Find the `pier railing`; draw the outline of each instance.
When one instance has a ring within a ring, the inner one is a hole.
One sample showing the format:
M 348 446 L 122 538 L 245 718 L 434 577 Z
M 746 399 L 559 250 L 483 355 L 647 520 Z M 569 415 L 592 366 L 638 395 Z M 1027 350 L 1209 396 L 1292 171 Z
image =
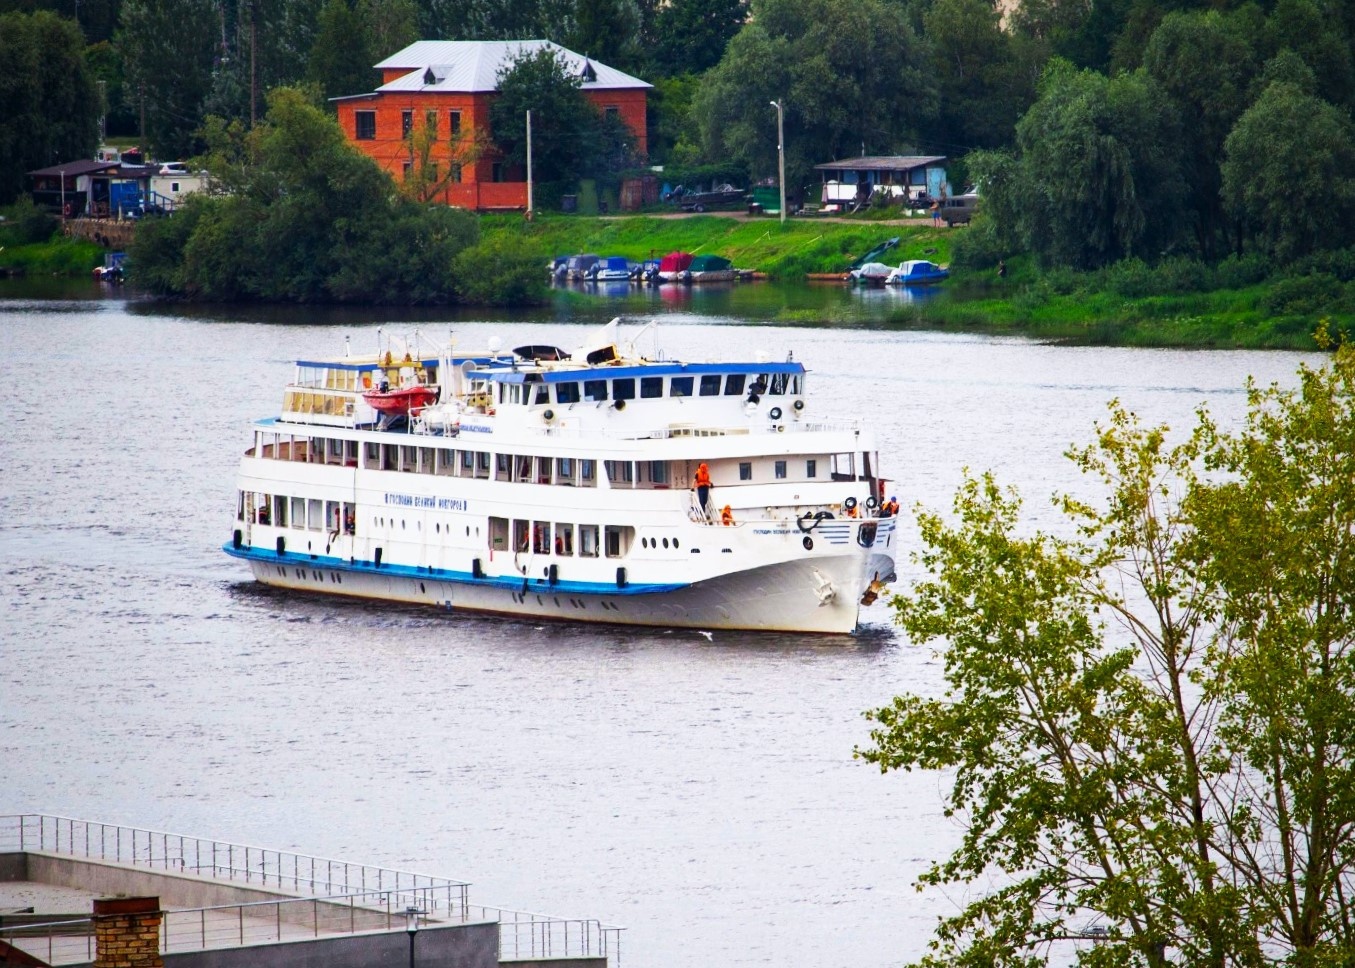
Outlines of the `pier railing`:
M 56 854 L 199 877 L 303 896 L 291 898 L 167 912 L 162 925 L 162 949 L 168 950 L 250 944 L 321 934 L 339 934 L 404 927 L 407 910 L 413 908 L 422 924 L 498 921 L 500 928 L 500 958 L 605 957 L 619 965 L 621 928 L 592 919 L 567 919 L 469 903 L 469 883 L 433 876 L 173 833 L 43 814 L 0 815 L 0 851 L 28 851 Z M 92 945 L 92 939 L 75 930 L 80 921 L 65 920 L 49 924 L 0 929 L 0 939 L 10 940 L 15 931 L 27 938 L 45 937 L 47 946 Z

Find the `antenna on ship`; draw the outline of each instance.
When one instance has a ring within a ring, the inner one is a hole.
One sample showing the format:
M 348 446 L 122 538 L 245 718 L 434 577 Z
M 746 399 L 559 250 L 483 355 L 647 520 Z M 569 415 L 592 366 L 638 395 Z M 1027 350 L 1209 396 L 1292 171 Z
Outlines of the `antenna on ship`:
M 345 335 L 344 354 L 344 358 L 350 358 L 351 354 L 350 337 Z

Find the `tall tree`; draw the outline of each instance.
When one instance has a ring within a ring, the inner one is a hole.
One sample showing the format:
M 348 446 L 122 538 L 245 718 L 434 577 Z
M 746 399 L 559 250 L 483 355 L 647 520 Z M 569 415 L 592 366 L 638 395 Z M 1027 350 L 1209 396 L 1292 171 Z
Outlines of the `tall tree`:
M 1089 269 L 1130 256 L 1155 257 L 1168 250 L 1180 233 L 1179 134 L 1162 90 L 1141 71 L 1110 79 L 1057 60 L 1045 75 L 1039 98 L 1016 127 L 1023 176 L 1011 189 L 1023 191 L 1023 205 L 1006 207 L 1019 213 L 1023 241 L 1046 264 Z
M 937 133 L 931 137 L 943 154 L 961 154 L 972 148 L 993 148 L 1011 143 L 1017 119 L 1033 102 L 1035 95 L 1034 79 L 1017 56 L 1018 45 L 1012 34 L 1002 28 L 1000 12 L 987 0 L 935 0 L 922 16 L 924 32 L 931 45 L 940 90 Z
M 205 101 L 211 88 L 213 66 L 217 61 L 222 46 L 221 13 L 215 0 L 126 0 L 122 9 L 122 24 L 115 40 L 123 59 L 125 74 L 124 94 L 130 108 L 146 120 L 143 134 L 152 149 L 163 158 L 192 156 L 199 146 L 194 134 L 203 121 Z
M 377 76 L 372 66 L 386 55 L 377 56 L 371 47 L 362 17 L 352 0 L 327 0 L 319 15 L 315 39 L 307 64 L 307 79 L 318 85 L 324 97 L 338 97 L 366 93 L 374 88 Z
M 581 81 L 551 48 L 542 48 L 534 52 L 523 52 L 502 70 L 498 78 L 498 94 L 491 108 L 493 139 L 503 150 L 505 162 L 516 165 L 526 165 L 525 115 L 528 110 L 533 111 L 533 157 L 534 177 L 544 183 L 572 181 L 578 177 L 590 133 L 597 124 L 597 114 L 580 90 Z
M 861 152 L 886 153 L 915 140 L 936 111 L 936 87 L 925 50 L 900 6 L 875 0 L 761 0 L 753 5 L 753 16 L 730 43 L 722 61 L 705 75 L 692 109 L 700 128 L 705 156 L 746 163 L 754 177 L 772 176 L 777 172 L 776 113 L 768 104 L 779 99 L 784 104 L 787 180 L 791 193 L 811 179 L 814 164 Z
M 1338 248 L 1355 243 L 1355 127 L 1347 113 L 1285 81 L 1271 84 L 1239 120 L 1226 140 L 1222 171 L 1222 191 L 1229 210 L 1250 233 L 1262 249 L 1285 261 L 1318 249 Z
M 1169 14 L 1153 34 L 1143 58 L 1144 68 L 1171 100 L 1174 115 L 1192 119 L 1178 129 L 1181 141 L 1182 175 L 1185 182 L 1184 213 L 1195 236 L 1197 251 L 1208 260 L 1227 247 L 1229 232 L 1223 209 L 1219 163 L 1225 139 L 1247 104 L 1247 86 L 1256 69 L 1256 58 L 1243 36 L 1216 11 Z
M 623 70 L 631 71 L 636 70 L 641 60 L 639 45 L 640 13 L 634 0 L 575 0 L 573 25 L 563 45 L 598 61 Z
M 1323 370 L 1303 370 L 1298 390 L 1250 388 L 1246 426 L 1228 435 L 1203 414 L 1194 433 L 1173 447 L 1164 427 L 1145 427 L 1117 406 L 1091 446 L 1071 454 L 1094 484 L 1094 497 L 1059 499 L 1067 530 L 1061 537 L 1022 527 L 1019 502 L 988 477 L 968 481 L 955 498 L 955 523 L 921 513 L 924 579 L 895 601 L 900 622 L 914 641 L 944 643 L 946 693 L 939 698 L 906 695 L 874 713 L 873 746 L 859 753 L 885 770 L 923 768 L 949 771 L 947 812 L 967 824 L 959 848 L 923 875 L 923 884 L 999 884 L 941 922 L 928 963 L 969 966 L 1036 964 L 1052 952 L 1087 965 L 1314 965 L 1339 963 L 1354 945 L 1355 771 L 1347 751 L 1355 725 L 1355 489 L 1355 351 L 1343 347 Z M 1079 938 L 1085 945 L 1075 955 L 1060 946 Z
M 25 187 L 25 172 L 63 162 L 92 157 L 97 143 L 100 105 L 97 87 L 86 62 L 84 39 L 74 22 L 45 11 L 31 14 L 11 13 L 0 15 L 0 104 L 6 105 L 0 113 L 0 204 L 11 202 Z
M 673 0 L 658 9 L 655 16 L 654 58 L 656 65 L 665 75 L 700 74 L 717 64 L 724 55 L 730 41 L 747 22 L 748 8 L 746 0 Z

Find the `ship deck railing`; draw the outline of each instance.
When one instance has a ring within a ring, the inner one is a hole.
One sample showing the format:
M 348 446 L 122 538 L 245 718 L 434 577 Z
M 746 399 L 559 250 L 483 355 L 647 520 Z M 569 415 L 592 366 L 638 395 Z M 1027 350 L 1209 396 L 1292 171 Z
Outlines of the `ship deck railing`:
M 0 851 L 34 852 L 81 858 L 102 863 L 156 869 L 171 875 L 196 877 L 300 896 L 237 904 L 166 911 L 161 929 L 161 949 L 167 952 L 406 927 L 406 911 L 413 907 L 424 924 L 499 922 L 500 960 L 552 957 L 606 957 L 619 964 L 620 927 L 592 919 L 564 918 L 471 903 L 468 883 L 436 876 L 142 828 L 43 814 L 0 815 Z M 72 946 L 72 954 L 50 964 L 92 960 L 93 928 L 81 928 L 82 919 L 63 918 L 52 922 L 0 928 L 0 940 L 19 941 L 34 955 L 33 945 L 54 954 Z

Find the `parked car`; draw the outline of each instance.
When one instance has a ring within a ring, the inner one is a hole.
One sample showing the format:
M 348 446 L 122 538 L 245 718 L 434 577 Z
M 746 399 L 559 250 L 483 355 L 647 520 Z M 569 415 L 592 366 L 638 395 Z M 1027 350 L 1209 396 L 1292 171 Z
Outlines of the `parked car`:
M 743 206 L 748 199 L 748 191 L 726 184 L 715 186 L 711 191 L 691 191 L 680 185 L 667 195 L 666 200 L 677 205 L 685 211 L 703 212 L 713 208 Z

